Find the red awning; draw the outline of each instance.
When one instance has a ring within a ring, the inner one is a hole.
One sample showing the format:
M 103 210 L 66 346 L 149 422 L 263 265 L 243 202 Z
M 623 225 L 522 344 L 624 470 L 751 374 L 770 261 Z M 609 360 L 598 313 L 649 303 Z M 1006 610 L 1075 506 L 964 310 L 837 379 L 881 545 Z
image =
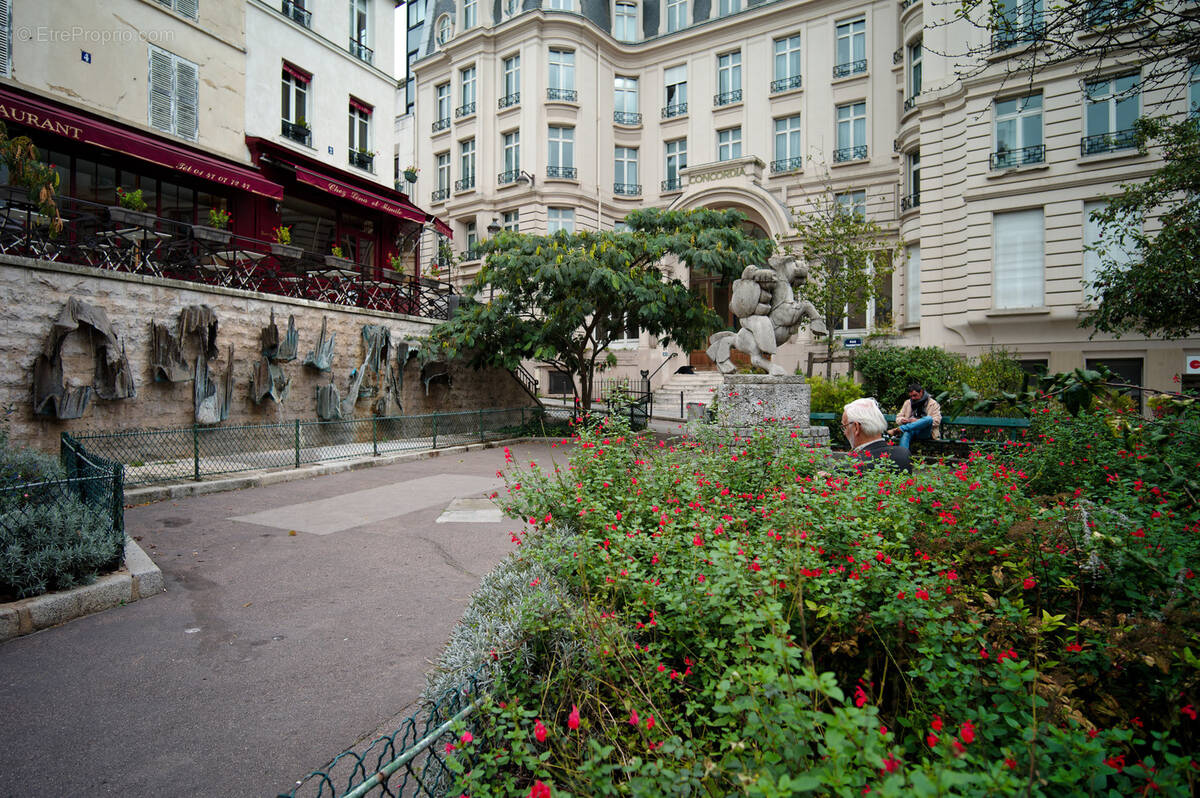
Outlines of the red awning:
M 377 194 L 333 178 L 302 166 L 295 165 L 296 178 L 301 182 L 311 185 L 336 196 L 353 201 L 368 208 L 384 212 L 397 217 L 424 224 L 427 215 L 419 209 L 402 201 L 388 199 Z
M 0 88 L 0 120 L 22 125 L 84 143 L 127 154 L 140 159 L 225 186 L 250 192 L 274 199 L 282 199 L 283 188 L 249 168 L 189 149 L 75 110 L 71 110 L 46 100 L 32 98 L 5 88 Z
M 438 232 L 447 237 L 453 239 L 453 231 L 447 224 L 438 218 L 430 215 L 430 219 Z

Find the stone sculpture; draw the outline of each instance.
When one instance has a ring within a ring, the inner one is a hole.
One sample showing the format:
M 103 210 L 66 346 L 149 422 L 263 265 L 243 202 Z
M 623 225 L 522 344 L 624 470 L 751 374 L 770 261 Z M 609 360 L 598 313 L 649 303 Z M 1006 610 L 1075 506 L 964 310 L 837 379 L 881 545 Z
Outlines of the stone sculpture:
M 307 354 L 303 362 L 304 366 L 322 372 L 327 372 L 331 370 L 334 351 L 335 334 L 327 334 L 327 318 L 323 317 L 321 333 L 315 348 Z
M 234 347 L 231 342 L 228 347 L 225 372 L 222 386 L 213 380 L 209 367 L 207 355 L 203 349 L 197 356 L 194 374 L 194 416 L 197 424 L 215 424 L 227 419 L 232 402 Z
M 807 318 L 811 330 L 818 335 L 829 334 L 818 311 L 812 303 L 797 296 L 796 292 L 808 279 L 808 269 L 789 254 L 776 254 L 769 259 L 769 268 L 749 266 L 744 270 L 741 278 L 734 281 L 729 308 L 739 318 L 740 331 L 723 331 L 712 335 L 707 353 L 723 374 L 730 374 L 737 370 L 730 357 L 730 349 L 735 348 L 749 355 L 752 364 L 767 371 L 770 375 L 783 375 L 787 371 L 770 359 L 780 346 L 790 339 Z
M 185 382 L 193 379 L 194 368 L 188 366 L 184 353 L 184 347 L 190 338 L 195 338 L 200 351 L 207 360 L 215 360 L 219 355 L 216 343 L 218 322 L 215 311 L 207 305 L 195 305 L 182 308 L 176 331 L 172 333 L 167 325 L 151 322 L 151 346 L 150 363 L 155 382 Z
M 281 341 L 273 310 L 272 308 L 269 325 L 263 328 L 260 335 L 262 354 L 273 363 L 284 362 L 289 362 L 295 359 L 297 353 L 298 339 L 298 333 L 295 326 L 294 315 L 289 315 L 287 332 Z
M 131 368 L 123 346 L 118 340 L 104 310 L 71 297 L 53 325 L 42 351 L 36 358 L 33 369 L 33 401 L 35 414 L 52 416 L 61 420 L 81 418 L 94 395 L 110 401 L 137 396 Z M 66 388 L 62 358 L 63 343 L 70 334 L 81 327 L 87 331 L 93 347 L 95 361 L 93 384 L 71 389 Z

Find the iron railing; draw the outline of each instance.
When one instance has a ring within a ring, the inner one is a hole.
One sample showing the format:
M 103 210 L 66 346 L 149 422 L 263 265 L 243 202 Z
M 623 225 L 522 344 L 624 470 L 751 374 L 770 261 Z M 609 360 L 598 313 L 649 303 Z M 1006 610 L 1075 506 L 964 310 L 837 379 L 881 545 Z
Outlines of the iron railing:
M 668 191 L 679 191 L 682 187 L 682 179 L 677 177 L 675 178 L 669 178 L 661 181 L 661 191 L 667 192 Z
M 497 178 L 498 185 L 505 185 L 517 182 L 520 175 L 520 170 L 514 169 L 498 173 Z
M 455 191 L 466 191 L 474 188 L 476 184 L 475 175 L 471 174 L 455 181 L 454 187 Z
M 801 88 L 802 86 L 802 75 L 794 75 L 773 80 L 770 85 L 770 93 L 776 93 Z
M 1022 165 L 1045 162 L 1045 144 L 1040 144 L 1014 149 L 997 151 L 989 154 L 990 169 L 999 169 L 1010 168 Z
M 289 139 L 306 145 L 311 147 L 311 129 L 306 125 L 296 123 L 286 120 L 281 120 L 281 135 Z
M 713 100 L 714 106 L 718 107 L 742 101 L 742 89 L 738 89 L 730 91 L 715 94 Z
M 432 123 L 432 133 L 437 133 L 447 129 L 450 127 L 451 121 L 449 117 L 444 117 L 437 120 Z
M 265 293 L 280 296 L 438 319 L 447 319 L 449 297 L 454 291 L 452 285 L 386 273 L 377 277 L 358 269 L 350 272 L 312 252 L 221 231 L 200 236 L 190 224 L 66 197 L 56 198 L 64 228 L 56 234 L 22 189 L 0 186 L 0 253 L 113 271 Z
M 688 114 L 688 104 L 685 102 L 664 106 L 661 111 L 661 117 L 665 119 L 674 118 Z
M 770 172 L 774 174 L 795 171 L 802 169 L 803 165 L 803 156 L 797 156 L 791 158 L 779 159 L 772 161 L 770 167 Z
M 618 111 L 614 111 L 613 116 L 613 121 L 617 124 L 632 126 L 642 125 L 642 114 L 636 112 Z
M 373 167 L 374 155 L 370 153 L 360 151 L 353 149 L 349 149 L 349 164 L 366 171 L 371 171 Z
M 855 146 L 836 149 L 834 152 L 834 161 L 835 163 L 866 159 L 868 156 L 868 145 Z
M 916 192 L 901 198 L 900 207 L 902 212 L 917 208 L 920 206 L 920 196 L 919 192 Z
M 540 420 L 541 407 L 513 408 L 384 417 L 371 417 L 332 421 L 295 421 L 271 424 L 223 426 L 198 426 L 77 435 L 90 453 L 124 465 L 124 478 L 129 485 L 185 481 L 262 469 L 295 468 L 307 464 L 442 448 L 513 436 L 528 423 Z
M 374 50 L 366 46 L 363 42 L 351 39 L 349 46 L 349 52 L 360 60 L 368 64 L 373 64 L 374 56 Z
M 1090 155 L 1138 148 L 1136 132 L 1133 128 L 1124 130 L 1087 136 L 1081 139 L 1081 155 Z
M 921 1 L 919 0 L 901 0 L 900 7 L 900 11 L 902 12 L 916 3 Z
M 993 32 L 991 41 L 992 51 L 1002 51 L 1021 44 L 1037 42 L 1045 39 L 1045 25 L 1041 22 L 1012 26 L 1002 21 L 1005 28 Z
M 443 201 L 448 198 L 450 192 L 450 188 L 439 188 L 431 192 L 431 203 L 438 203 Z
M 641 184 L 621 183 L 614 183 L 614 193 L 618 195 L 629 196 L 636 196 L 641 194 Z
M 859 59 L 853 61 L 835 65 L 832 72 L 833 79 L 840 78 L 867 72 L 867 59 Z
M 311 28 L 311 12 L 305 9 L 302 4 L 293 0 L 283 0 L 281 9 L 283 14 L 305 27 Z
M 573 89 L 553 88 L 547 88 L 547 101 L 555 101 L 578 102 L 578 91 Z
M 473 102 L 465 103 L 455 109 L 455 118 L 461 118 L 475 114 L 476 110 L 476 102 L 472 101 Z
M 903 113 L 908 113 L 916 108 L 917 98 L 918 95 L 914 95 L 905 99 L 903 105 Z
M 578 171 L 576 167 L 556 166 L 548 166 L 546 169 L 546 178 L 572 179 L 577 179 Z
M 498 108 L 502 109 L 518 105 L 520 102 L 520 92 L 514 92 L 498 99 Z

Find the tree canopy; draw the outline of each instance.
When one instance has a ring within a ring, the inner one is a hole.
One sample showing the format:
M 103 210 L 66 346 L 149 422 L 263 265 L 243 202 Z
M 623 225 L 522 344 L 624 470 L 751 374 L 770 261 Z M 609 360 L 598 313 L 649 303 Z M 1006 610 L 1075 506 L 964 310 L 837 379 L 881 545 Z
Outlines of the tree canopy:
M 1097 307 L 1081 319 L 1081 325 L 1119 336 L 1134 330 L 1148 337 L 1179 339 L 1200 332 L 1200 145 L 1200 129 L 1194 119 L 1173 122 L 1163 119 L 1139 118 L 1134 129 L 1143 150 L 1153 142 L 1160 144 L 1165 165 L 1143 183 L 1122 185 L 1122 193 L 1111 200 L 1105 208 L 1093 214 L 1093 219 L 1100 223 L 1103 238 L 1118 242 L 1134 256 L 1132 264 L 1116 260 L 1112 251 L 1102 251 L 1099 271 L 1091 287 L 1099 299 Z M 1145 223 L 1157 214 L 1159 230 L 1148 232 Z
M 668 275 L 663 260 L 669 254 L 712 273 L 736 277 L 747 264 L 764 264 L 774 248 L 773 241 L 752 237 L 744 227 L 745 217 L 738 212 L 709 210 L 681 211 L 639 210 L 625 218 L 629 231 L 587 231 L 540 236 L 503 231 L 479 245 L 486 263 L 466 291 L 455 317 L 435 328 L 426 357 L 458 358 L 472 365 L 514 369 L 524 360 L 540 361 L 578 378 L 583 409 L 590 408 L 595 372 L 616 361 L 609 349 L 631 326 L 686 349 L 701 348 L 708 334 L 720 326 L 720 320 L 679 280 Z

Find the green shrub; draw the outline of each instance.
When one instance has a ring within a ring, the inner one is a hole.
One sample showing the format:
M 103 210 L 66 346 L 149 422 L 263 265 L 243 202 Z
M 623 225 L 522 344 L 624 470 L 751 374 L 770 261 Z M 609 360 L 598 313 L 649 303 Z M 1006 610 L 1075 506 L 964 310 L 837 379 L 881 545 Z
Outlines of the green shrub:
M 816 412 L 831 412 L 840 414 L 846 404 L 863 396 L 862 387 L 850 376 L 842 376 L 829 381 L 819 375 L 815 375 L 806 379 L 811 388 L 811 411 Z
M 1026 375 L 1019 362 L 1013 355 L 1003 348 L 996 348 L 983 353 L 978 358 L 960 359 L 953 374 L 954 383 L 947 388 L 953 393 L 959 391 L 961 384 L 966 384 L 981 396 L 997 396 L 1005 392 L 1015 392 L 1021 389 Z
M 868 346 L 856 351 L 854 362 L 855 368 L 862 378 L 863 395 L 876 398 L 886 412 L 898 410 L 906 397 L 907 386 L 914 382 L 922 384 L 932 397 L 957 386 L 956 377 L 965 358 L 936 347 L 920 347 Z
M 22 496 L 20 503 L 5 495 L 0 511 L 0 596 L 21 598 L 89 583 L 101 572 L 119 564 L 124 537 L 113 530 L 111 518 L 102 508 L 92 508 L 70 493 L 71 488 L 60 483 L 39 488 L 40 496 Z

